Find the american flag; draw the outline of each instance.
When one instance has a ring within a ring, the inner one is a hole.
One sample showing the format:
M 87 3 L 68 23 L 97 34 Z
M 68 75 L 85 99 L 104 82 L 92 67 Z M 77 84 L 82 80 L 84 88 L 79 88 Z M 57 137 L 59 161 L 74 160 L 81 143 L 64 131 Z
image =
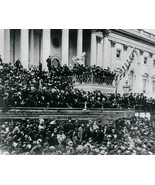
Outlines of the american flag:
M 127 73 L 128 72 L 130 67 L 133 60 L 134 47 L 133 47 L 130 53 L 127 58 L 126 62 L 124 64 L 121 68 L 118 68 L 115 70 L 114 71 L 116 75 L 115 76 L 115 81 L 119 81 L 123 78 L 124 78 Z

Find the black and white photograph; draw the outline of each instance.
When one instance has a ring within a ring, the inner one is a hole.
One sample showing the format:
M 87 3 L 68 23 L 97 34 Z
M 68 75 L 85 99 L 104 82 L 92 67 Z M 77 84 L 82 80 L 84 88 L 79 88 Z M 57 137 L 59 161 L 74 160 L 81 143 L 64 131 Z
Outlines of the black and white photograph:
M 66 0 L 23 1 L 17 0 L 7 0 L 1 1 L 0 22 L 0 185 L 40 185 L 57 184 L 78 185 L 82 184 L 91 185 L 107 184 L 112 185 L 154 185 L 155 123 L 155 37 L 154 4 L 153 0 L 143 1 L 133 1 L 113 0 L 103 1 L 99 0 L 93 1 L 80 0 L 76 1 Z
M 2 155 L 155 155 L 155 119 L 154 115 L 155 111 L 155 30 L 135 29 L 0 29 L 0 103 L 1 107 L 0 116 L 1 137 L 0 150 Z

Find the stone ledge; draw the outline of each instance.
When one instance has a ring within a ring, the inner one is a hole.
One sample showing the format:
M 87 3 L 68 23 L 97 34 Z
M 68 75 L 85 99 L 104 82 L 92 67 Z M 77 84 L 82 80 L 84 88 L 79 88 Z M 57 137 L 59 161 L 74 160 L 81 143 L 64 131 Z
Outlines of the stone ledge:
M 57 112 L 52 110 L 12 110 L 5 113 L 4 114 L 1 110 L 0 113 L 0 120 L 15 119 L 29 118 L 30 119 L 36 119 L 41 117 L 45 119 L 51 119 L 66 120 L 70 117 L 74 120 L 78 119 L 79 120 L 90 120 L 88 119 L 96 120 L 100 120 L 102 124 L 104 124 L 111 123 L 113 120 L 124 117 L 130 117 L 134 115 L 135 113 L 136 112 L 131 110 L 129 111 L 113 111 L 95 110 L 85 110 L 87 111 L 81 110 L 73 110 L 67 109 L 69 110 L 62 110 Z

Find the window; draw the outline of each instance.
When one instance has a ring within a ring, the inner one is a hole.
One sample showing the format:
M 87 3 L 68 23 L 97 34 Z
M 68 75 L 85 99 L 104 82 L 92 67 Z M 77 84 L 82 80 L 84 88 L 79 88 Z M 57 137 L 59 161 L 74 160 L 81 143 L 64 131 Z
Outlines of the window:
M 130 71 L 129 78 L 129 83 L 131 91 L 132 91 L 134 82 L 134 71 Z
M 153 67 L 155 67 L 155 60 L 153 60 Z
M 155 93 L 155 81 L 152 81 L 152 92 Z
M 116 58 L 119 58 L 120 60 L 121 56 L 121 50 L 117 49 L 116 52 Z
M 147 81 L 148 80 L 144 78 L 143 81 L 143 91 L 146 91 Z
M 147 62 L 147 57 L 144 57 L 144 63 L 146 66 Z
M 61 41 L 62 37 L 61 39 L 62 31 L 58 29 L 54 29 L 52 30 L 51 31 L 51 42 L 53 46 L 53 47 L 57 49 L 60 48 L 61 44 Z
M 55 48 L 59 48 L 61 44 L 59 39 L 57 38 L 53 38 L 53 45 Z
M 143 88 L 143 92 L 146 92 L 144 93 L 148 92 L 149 76 L 147 73 L 144 73 L 144 75 L 142 75 L 142 80 Z

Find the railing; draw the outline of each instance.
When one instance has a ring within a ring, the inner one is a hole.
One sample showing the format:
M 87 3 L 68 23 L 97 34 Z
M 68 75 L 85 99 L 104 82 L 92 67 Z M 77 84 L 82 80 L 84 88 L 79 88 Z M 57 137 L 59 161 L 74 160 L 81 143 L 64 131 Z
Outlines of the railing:
M 14 111 L 19 110 L 24 110 L 22 111 L 31 110 L 35 110 L 33 111 L 40 110 L 47 110 L 51 111 L 49 110 L 58 111 L 63 111 L 74 110 L 72 111 L 77 110 L 82 110 L 84 109 L 84 103 L 80 103 L 83 104 L 83 106 L 80 108 L 81 107 L 77 108 L 66 108 L 56 107 L 58 108 L 52 107 L 10 107 L 9 111 L 10 110 Z M 121 109 L 123 108 L 87 108 L 86 106 L 86 110 L 93 111 L 134 111 L 134 109 L 129 109 L 125 108 Z M 0 107 L 0 111 L 2 108 L 3 107 Z
M 136 105 L 135 107 L 135 111 L 138 112 L 148 112 L 152 113 L 155 112 L 155 107 L 150 105 L 149 106 L 143 105 Z
M 72 84 L 93 84 L 106 85 L 111 86 L 113 85 L 113 81 L 114 81 L 113 77 L 108 77 L 96 75 L 90 74 L 89 75 L 85 74 L 84 75 L 80 75 L 66 76 L 56 76 L 48 77 L 46 81 L 44 82 L 43 83 L 41 79 L 38 83 L 40 84 L 42 83 L 43 85 L 47 85 L 47 87 L 49 83 L 53 84 L 53 80 L 56 81 L 60 81 L 65 83 L 66 82 Z M 27 85 L 28 83 L 25 78 L 23 83 L 23 85 Z
M 108 85 L 112 85 L 113 81 L 113 78 L 112 77 L 108 77 L 107 79 L 107 77 L 94 75 L 92 75 L 94 74 L 90 75 L 84 74 L 86 75 L 78 75 L 72 76 L 73 83 L 78 84 L 93 84 Z

